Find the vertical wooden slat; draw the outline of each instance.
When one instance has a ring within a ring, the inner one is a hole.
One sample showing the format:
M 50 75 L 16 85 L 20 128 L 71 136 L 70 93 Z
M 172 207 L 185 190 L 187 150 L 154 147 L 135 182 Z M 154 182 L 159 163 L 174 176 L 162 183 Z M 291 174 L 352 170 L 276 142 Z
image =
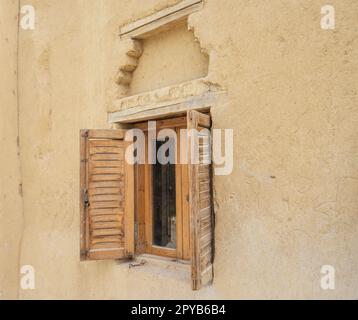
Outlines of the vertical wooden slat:
M 146 164 L 144 165 L 145 197 L 145 229 L 146 249 L 146 253 L 151 254 L 152 252 L 152 232 L 153 234 L 152 225 L 153 227 L 152 211 L 152 166 L 149 164 L 148 151 L 145 156 L 146 158 Z M 148 133 L 146 133 L 146 141 L 148 141 Z M 146 149 L 147 151 L 149 147 L 147 143 Z
M 134 166 L 125 161 L 125 211 L 124 219 L 125 227 L 125 241 L 126 257 L 133 257 L 135 249 L 134 230 L 134 191 L 135 193 L 134 184 Z M 129 146 L 129 143 L 126 143 L 125 146 Z
M 137 253 L 145 253 L 145 213 L 146 209 L 145 202 L 145 169 L 144 165 L 139 164 L 136 167 L 137 176 L 136 174 L 136 202 L 135 200 L 137 218 L 136 222 L 138 227 L 137 234 L 136 249 L 135 249 Z
M 183 259 L 183 221 L 182 198 L 182 173 L 181 166 L 178 162 L 175 167 L 176 171 L 176 241 L 177 259 Z M 176 129 L 177 138 L 176 155 L 176 160 L 180 159 L 180 150 L 178 147 L 180 144 L 180 140 L 179 129 Z
M 190 252 L 190 226 L 189 203 L 189 179 L 188 166 L 187 164 L 183 164 L 182 166 L 181 164 L 182 182 L 182 213 L 183 219 L 182 217 L 183 243 L 183 259 L 186 260 L 190 260 L 191 257 Z
M 86 230 L 87 218 L 86 220 L 87 213 L 87 209 L 84 204 L 85 200 L 84 195 L 85 197 L 85 191 L 87 188 L 87 167 L 88 163 L 87 150 L 87 146 L 88 130 L 81 130 L 80 133 L 80 192 L 79 190 L 80 196 L 80 257 L 81 261 L 86 260 L 86 256 L 88 248 L 86 241 L 87 237 L 86 236 Z

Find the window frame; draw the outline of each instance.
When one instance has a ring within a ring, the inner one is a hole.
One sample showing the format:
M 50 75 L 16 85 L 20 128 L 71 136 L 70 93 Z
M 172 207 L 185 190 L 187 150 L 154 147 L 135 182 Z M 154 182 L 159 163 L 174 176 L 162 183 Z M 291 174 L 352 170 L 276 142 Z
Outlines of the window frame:
M 148 163 L 148 156 L 146 153 L 146 163 L 140 168 L 136 165 L 135 170 L 136 174 L 135 193 L 135 197 L 136 201 L 135 208 L 137 231 L 136 253 L 143 253 L 180 260 L 188 261 L 191 259 L 190 252 L 190 227 L 189 204 L 189 178 L 188 174 L 189 170 L 188 165 L 175 164 L 176 179 L 176 249 L 171 249 L 153 245 L 153 202 L 152 179 L 152 165 Z M 156 126 L 157 132 L 162 129 L 171 129 L 175 131 L 177 140 L 176 157 L 180 160 L 180 129 L 187 129 L 187 116 L 156 120 Z M 134 127 L 143 130 L 145 134 L 145 150 L 148 150 L 148 122 L 134 124 Z M 144 199 L 144 209 L 142 205 Z

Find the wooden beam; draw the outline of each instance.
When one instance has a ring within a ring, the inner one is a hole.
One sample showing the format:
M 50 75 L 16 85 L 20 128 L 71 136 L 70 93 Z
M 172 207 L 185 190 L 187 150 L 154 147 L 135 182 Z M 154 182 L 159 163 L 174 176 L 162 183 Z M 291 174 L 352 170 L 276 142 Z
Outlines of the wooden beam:
M 157 32 L 162 31 L 167 26 L 181 21 L 191 14 L 203 8 L 203 0 L 185 0 L 174 6 L 164 9 L 149 16 L 124 26 L 120 30 L 120 38 L 144 39 L 152 35 Z

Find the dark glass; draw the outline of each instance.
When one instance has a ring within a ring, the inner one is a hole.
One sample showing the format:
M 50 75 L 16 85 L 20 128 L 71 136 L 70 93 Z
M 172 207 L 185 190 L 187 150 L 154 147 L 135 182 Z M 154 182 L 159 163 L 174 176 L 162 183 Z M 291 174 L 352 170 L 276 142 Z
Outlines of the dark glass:
M 153 201 L 153 245 L 168 248 L 176 248 L 176 197 L 175 164 L 169 164 L 163 165 L 159 163 L 153 165 L 152 169 Z M 156 152 L 164 143 L 168 141 L 157 141 L 156 148 Z

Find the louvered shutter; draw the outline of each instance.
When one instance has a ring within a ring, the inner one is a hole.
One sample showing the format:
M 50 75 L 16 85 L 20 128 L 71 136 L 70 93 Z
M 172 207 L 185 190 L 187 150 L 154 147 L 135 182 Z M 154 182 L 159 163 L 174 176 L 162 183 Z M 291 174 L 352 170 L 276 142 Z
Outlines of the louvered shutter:
M 80 195 L 81 227 L 81 260 L 127 259 L 134 254 L 134 204 L 133 167 L 125 162 L 125 150 L 128 143 L 124 141 L 125 130 L 81 130 L 80 148 L 81 158 L 80 181 L 81 186 Z
M 192 270 L 192 287 L 194 291 L 209 283 L 213 280 L 214 237 L 214 218 L 212 202 L 211 138 L 210 128 L 211 126 L 211 120 L 210 116 L 196 111 L 188 111 L 189 149 L 190 158 L 189 163 L 189 193 L 190 231 L 190 242 Z

